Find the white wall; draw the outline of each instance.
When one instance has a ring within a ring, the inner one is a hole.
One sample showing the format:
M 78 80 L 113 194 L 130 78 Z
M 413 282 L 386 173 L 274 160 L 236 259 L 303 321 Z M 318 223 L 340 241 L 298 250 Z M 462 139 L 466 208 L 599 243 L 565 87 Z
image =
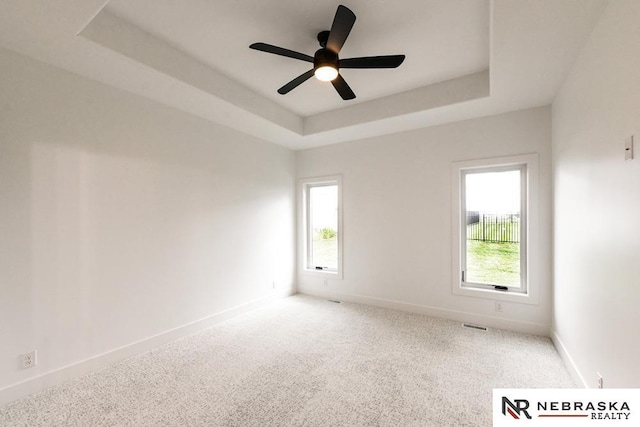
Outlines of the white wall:
M 553 104 L 554 245 L 555 338 L 586 385 L 594 388 L 597 384 L 596 370 L 603 374 L 605 387 L 640 387 L 640 237 L 640 3 L 636 0 L 617 0 L 610 3 L 587 43 Z M 624 162 L 623 139 L 632 134 L 636 135 L 636 160 Z
M 5 51 L 0 51 L 0 322 L 0 396 L 4 387 L 6 401 L 11 385 L 93 357 L 273 294 L 272 280 L 282 291 L 293 288 L 295 267 L 294 210 L 295 157 L 292 151 L 267 143 L 146 100 Z M 26 370 L 18 370 L 18 354 L 38 350 L 39 366 Z
M 393 307 L 494 326 L 548 335 L 551 320 L 550 283 L 551 212 L 550 163 L 550 107 L 543 107 L 403 133 L 297 152 L 297 178 L 342 174 L 344 178 L 344 280 L 329 280 L 325 287 L 323 279 L 298 273 L 298 288 L 300 292 Z M 503 313 L 496 313 L 494 300 L 453 295 L 451 274 L 452 238 L 451 164 L 455 161 L 520 154 L 538 153 L 540 165 L 540 265 L 539 280 L 540 299 L 537 305 L 503 302 Z

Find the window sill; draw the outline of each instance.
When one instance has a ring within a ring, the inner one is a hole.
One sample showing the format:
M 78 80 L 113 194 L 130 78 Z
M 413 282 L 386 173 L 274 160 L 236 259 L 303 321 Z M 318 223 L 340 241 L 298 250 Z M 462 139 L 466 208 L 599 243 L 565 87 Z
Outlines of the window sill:
M 327 278 L 338 279 L 342 279 L 342 273 L 339 271 L 320 270 L 310 269 L 305 268 L 302 271 L 303 274 L 309 276 L 323 277 Z
M 537 295 L 533 295 L 530 293 L 519 293 L 506 291 L 502 291 L 469 287 L 464 287 L 459 285 L 453 289 L 453 294 L 458 295 L 502 301 L 521 303 L 526 304 L 537 305 L 538 303 Z

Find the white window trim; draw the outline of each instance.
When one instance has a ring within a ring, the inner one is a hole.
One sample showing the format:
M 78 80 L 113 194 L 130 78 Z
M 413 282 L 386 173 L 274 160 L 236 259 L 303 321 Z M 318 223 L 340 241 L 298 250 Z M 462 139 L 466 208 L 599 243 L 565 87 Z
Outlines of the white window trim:
M 452 261 L 452 293 L 458 295 L 485 298 L 495 300 L 533 304 L 539 304 L 539 238 L 538 211 L 539 207 L 538 184 L 538 154 L 527 154 L 522 155 L 453 162 L 451 170 L 452 176 Z M 461 181 L 462 171 L 468 170 L 521 165 L 526 165 L 526 193 L 527 197 L 525 218 L 526 240 L 523 256 L 526 260 L 526 288 L 525 292 L 510 291 L 499 291 L 494 289 L 468 286 L 463 286 L 461 275 L 463 255 L 462 235 L 462 200 Z
M 344 233 L 342 207 L 342 175 L 332 175 L 299 179 L 298 192 L 300 198 L 298 218 L 300 223 L 298 244 L 299 250 L 299 264 L 301 272 L 305 275 L 336 279 L 343 279 L 343 239 Z M 307 201 L 309 186 L 330 185 L 337 183 L 338 191 L 338 270 L 319 270 L 308 268 L 308 250 L 309 246 Z

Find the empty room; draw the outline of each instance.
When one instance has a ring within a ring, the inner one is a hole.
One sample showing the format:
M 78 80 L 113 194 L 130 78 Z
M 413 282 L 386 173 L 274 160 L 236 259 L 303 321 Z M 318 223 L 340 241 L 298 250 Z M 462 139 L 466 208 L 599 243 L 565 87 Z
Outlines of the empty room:
M 559 425 L 558 421 L 640 424 L 640 292 L 640 0 L 412 0 L 406 1 L 214 0 L 0 0 L 0 426 L 487 426 L 520 421 Z

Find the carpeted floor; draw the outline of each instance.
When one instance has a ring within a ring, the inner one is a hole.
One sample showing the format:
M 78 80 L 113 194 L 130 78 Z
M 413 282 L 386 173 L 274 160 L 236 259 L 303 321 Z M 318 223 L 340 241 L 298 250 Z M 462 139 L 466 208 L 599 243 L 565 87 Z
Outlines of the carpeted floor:
M 491 388 L 550 388 L 575 386 L 550 339 L 497 330 L 481 331 L 462 328 L 460 323 L 390 310 L 348 303 L 336 304 L 320 299 L 297 295 L 99 371 L 0 408 L 0 426 L 349 426 L 491 426 Z

